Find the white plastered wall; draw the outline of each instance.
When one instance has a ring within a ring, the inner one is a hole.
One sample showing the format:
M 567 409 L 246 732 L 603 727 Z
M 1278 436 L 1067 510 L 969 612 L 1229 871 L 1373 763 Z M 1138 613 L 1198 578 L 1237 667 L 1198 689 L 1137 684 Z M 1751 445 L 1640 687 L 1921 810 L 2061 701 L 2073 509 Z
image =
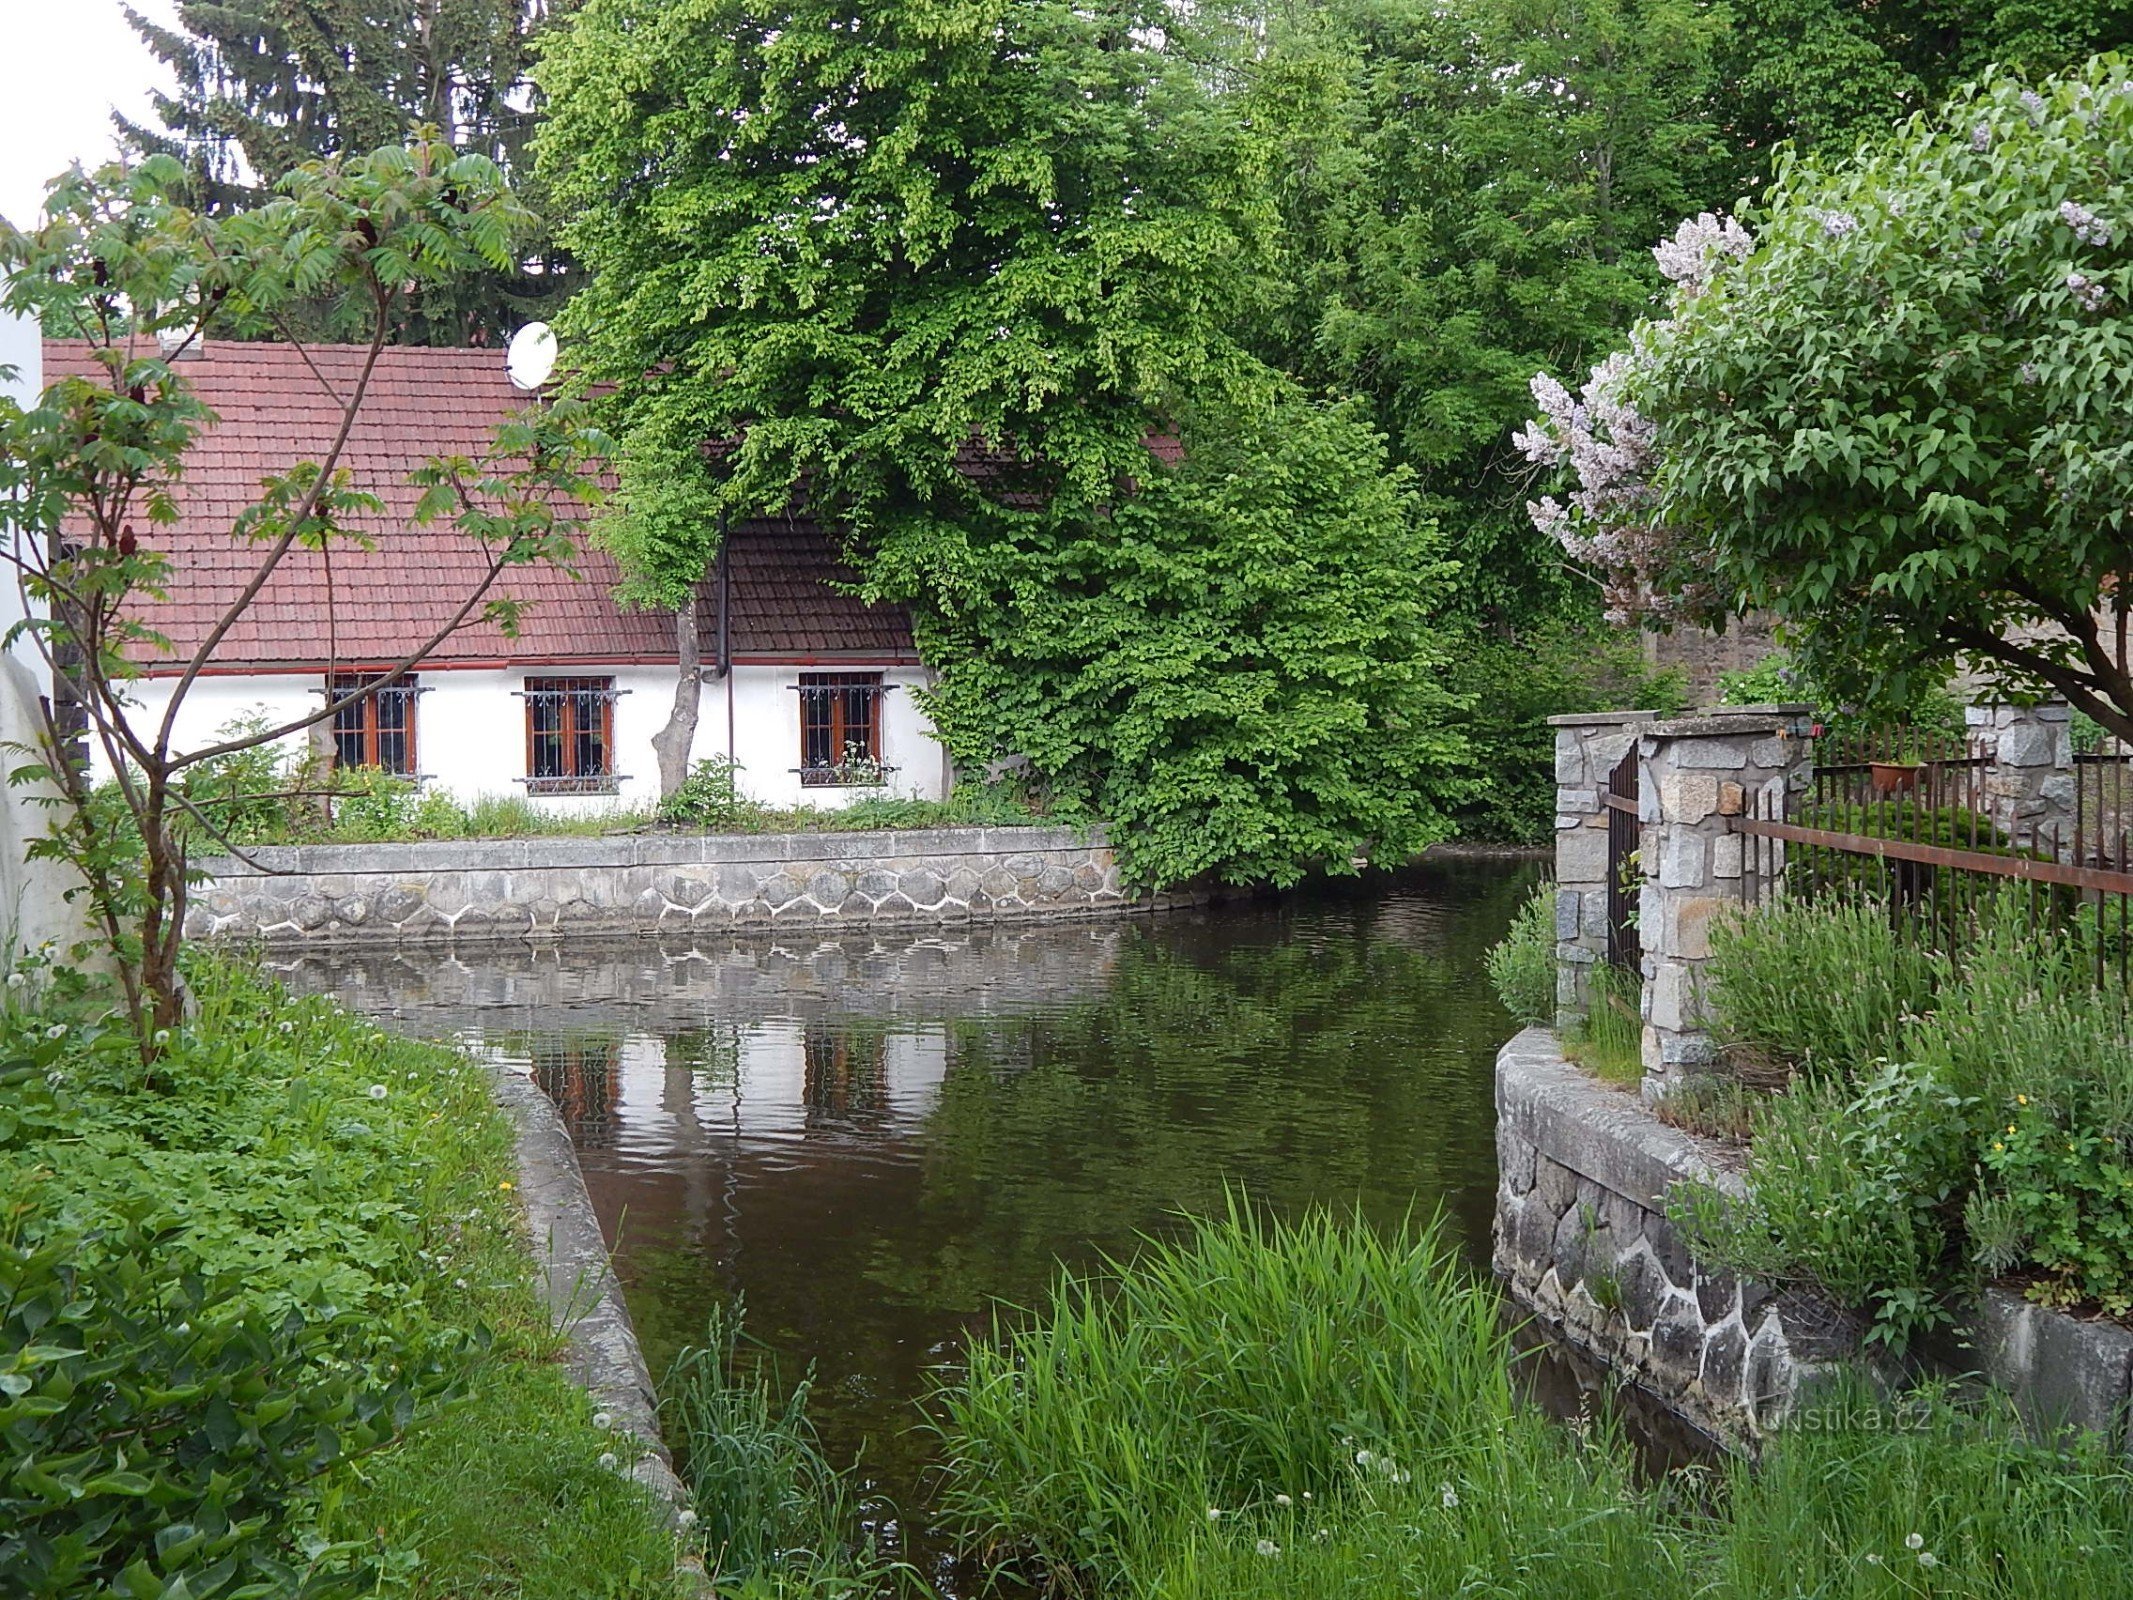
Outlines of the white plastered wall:
M 526 743 L 524 700 L 518 697 L 527 676 L 610 675 L 615 681 L 615 765 L 621 781 L 617 794 L 533 797 L 545 811 L 582 812 L 649 805 L 658 798 L 657 766 L 650 741 L 672 711 L 674 669 L 642 666 L 487 669 L 428 669 L 418 673 L 417 762 L 429 785 L 464 803 L 484 795 L 525 795 Z M 798 777 L 799 736 L 799 666 L 743 665 L 732 669 L 732 754 L 742 767 L 739 784 L 746 796 L 773 806 L 837 807 L 869 794 L 940 799 L 946 790 L 942 751 L 911 692 L 925 681 L 917 668 L 884 668 L 883 760 L 892 770 L 886 788 L 803 788 Z M 313 712 L 321 705 L 322 674 L 258 674 L 202 676 L 188 692 L 175 727 L 172 746 L 181 751 L 204 748 L 235 721 L 262 714 L 277 724 Z M 728 689 L 724 679 L 706 677 L 694 755 L 699 759 L 729 753 Z M 133 685 L 135 727 L 152 729 L 163 716 L 174 681 L 150 678 Z M 92 752 L 99 776 L 109 775 L 101 749 Z M 835 670 L 871 670 L 862 664 L 838 663 Z M 287 741 L 292 752 L 301 748 L 305 735 Z

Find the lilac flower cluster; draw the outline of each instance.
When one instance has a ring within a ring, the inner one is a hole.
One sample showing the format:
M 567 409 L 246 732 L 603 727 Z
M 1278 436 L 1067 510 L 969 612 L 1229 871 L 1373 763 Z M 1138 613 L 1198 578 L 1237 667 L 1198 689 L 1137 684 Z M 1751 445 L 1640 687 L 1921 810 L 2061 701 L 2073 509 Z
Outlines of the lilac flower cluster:
M 2087 208 L 2071 200 L 2061 202 L 2058 210 L 2059 217 L 2072 229 L 2079 242 L 2100 247 L 2109 246 L 2112 236 L 2109 224 Z
M 1735 218 L 1705 212 L 1680 224 L 1673 236 L 1653 248 L 1653 254 L 1662 275 L 1685 295 L 1695 295 L 1707 284 L 1717 266 L 1725 260 L 1742 260 L 1753 250 L 1753 238 Z
M 1572 558 L 1599 570 L 1609 619 L 1623 622 L 1639 611 L 1671 609 L 1651 581 L 1668 556 L 1668 534 L 1656 519 L 1651 475 L 1655 459 L 1653 425 L 1623 395 L 1638 354 L 1635 347 L 1600 362 L 1576 395 L 1546 372 L 1533 377 L 1531 391 L 1541 414 L 1513 437 L 1527 461 L 1546 469 L 1567 467 L 1575 483 L 1564 501 L 1550 495 L 1529 503 L 1526 508 L 1536 528 L 1551 537 Z
M 2108 299 L 2109 292 L 2106 286 L 2078 272 L 2070 272 L 2065 279 L 2065 286 L 2083 310 L 2093 313 L 2102 310 Z

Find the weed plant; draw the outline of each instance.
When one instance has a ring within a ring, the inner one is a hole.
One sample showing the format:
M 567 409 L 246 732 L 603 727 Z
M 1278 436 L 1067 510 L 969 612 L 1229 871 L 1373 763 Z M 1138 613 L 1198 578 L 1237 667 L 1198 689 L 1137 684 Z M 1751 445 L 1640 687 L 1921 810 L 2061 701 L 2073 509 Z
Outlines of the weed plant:
M 154 1087 L 94 987 L 19 973 L 0 1012 L 0 1058 L 12 1069 L 0 1099 L 0 1247 L 27 1253 L 63 1241 L 86 1283 L 124 1272 L 150 1230 L 156 1251 L 218 1286 L 213 1323 L 269 1330 L 251 1377 L 324 1406 L 345 1391 L 354 1421 L 388 1423 L 386 1441 L 351 1431 L 278 1506 L 245 1518 L 244 1547 L 187 1539 L 174 1512 L 132 1551 L 167 1594 L 222 1594 L 221 1560 L 279 1562 L 292 1572 L 285 1592 L 349 1582 L 439 1596 L 510 1594 L 524 1600 L 671 1595 L 675 1544 L 641 1489 L 613 1467 L 628 1455 L 554 1359 L 559 1342 L 533 1292 L 516 1203 L 514 1136 L 492 1100 L 486 1071 L 457 1051 L 396 1038 L 320 999 L 294 998 L 238 963 L 198 959 L 189 969 L 196 1016 L 170 1040 Z M 153 1370 L 103 1372 L 115 1393 L 146 1385 L 160 1407 L 196 1407 L 173 1460 L 144 1451 L 126 1470 L 175 1480 L 225 1438 L 238 1458 L 262 1448 L 200 1389 L 173 1382 L 178 1366 L 158 1356 Z M 13 1428 L 13 1408 L 65 1398 L 41 1386 L 66 1375 L 41 1369 L 0 1388 L 0 1426 L 9 1429 L 0 1493 L 43 1493 L 66 1466 Z M 70 1500 L 86 1535 L 111 1510 L 96 1498 L 137 1492 L 123 1473 Z M 0 1514 L 0 1591 L 37 1594 L 9 1565 L 24 1518 Z M 116 1323 L 84 1334 L 102 1361 L 139 1344 Z M 416 1404 L 377 1412 L 362 1396 L 397 1391 Z M 260 1396 L 237 1393 L 238 1416 Z
M 1593 966 L 1587 978 L 1586 1012 L 1566 1032 L 1563 1045 L 1569 1057 L 1605 1081 L 1626 1085 L 1638 1083 L 1642 1077 L 1642 1026 L 1639 1010 L 1639 979 L 1608 963 Z
M 1521 1026 L 1547 1026 L 1555 1021 L 1557 990 L 1557 959 L 1555 925 L 1556 888 L 1552 882 L 1543 882 L 1535 886 L 1517 909 L 1505 937 L 1488 951 L 1485 958 L 1487 973 L 1503 1006 Z
M 1806 1070 L 1787 1093 L 1761 1102 L 1753 1114 L 1746 1203 L 1734 1204 L 1707 1188 L 1684 1191 L 1674 1209 L 1699 1251 L 1718 1264 L 1769 1279 L 1807 1282 L 1872 1315 L 1874 1335 L 1897 1348 L 1950 1317 L 1950 1301 L 1983 1279 L 2019 1271 L 2035 1297 L 2053 1304 L 2092 1302 L 2119 1316 L 2133 1311 L 2133 1022 L 2123 988 L 2095 982 L 2094 927 L 2011 890 L 1997 895 L 1953 957 L 1924 951 L 1898 931 L 1880 906 L 1781 902 L 1739 920 L 1715 936 L 1710 989 L 1727 1030 L 1761 1043 Z

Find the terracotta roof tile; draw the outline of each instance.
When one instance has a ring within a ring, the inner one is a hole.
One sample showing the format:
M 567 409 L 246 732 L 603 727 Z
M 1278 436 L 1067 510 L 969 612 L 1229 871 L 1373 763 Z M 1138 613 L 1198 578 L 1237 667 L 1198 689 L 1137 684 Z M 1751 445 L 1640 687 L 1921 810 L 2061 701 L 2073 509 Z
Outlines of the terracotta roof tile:
M 358 486 L 380 497 L 383 509 L 354 523 L 377 543 L 376 550 L 293 551 L 217 652 L 215 669 L 295 670 L 391 661 L 442 626 L 478 581 L 485 565 L 479 546 L 454 530 L 408 526 L 418 495 L 406 475 L 433 454 L 479 454 L 499 421 L 523 404 L 494 350 L 397 348 L 385 350 L 343 457 Z M 363 350 L 349 346 L 310 346 L 316 377 L 292 346 L 223 341 L 179 369 L 219 419 L 188 456 L 175 526 L 138 532 L 171 554 L 170 599 L 139 604 L 139 619 L 170 638 L 181 658 L 196 646 L 255 571 L 255 552 L 230 529 L 267 474 L 324 454 L 339 423 L 340 410 L 318 379 L 344 391 L 360 371 Z M 849 578 L 823 528 L 798 518 L 742 524 L 734 530 L 731 641 L 736 654 L 843 654 L 912 659 L 909 622 L 897 607 L 869 607 L 829 586 Z M 527 602 L 516 640 L 483 621 L 464 628 L 429 659 L 432 666 L 486 662 L 673 661 L 673 627 L 662 614 L 624 611 L 611 597 L 620 571 L 604 550 L 581 549 L 576 576 L 555 568 L 513 569 L 492 592 Z M 80 341 L 45 341 L 45 380 L 100 374 Z

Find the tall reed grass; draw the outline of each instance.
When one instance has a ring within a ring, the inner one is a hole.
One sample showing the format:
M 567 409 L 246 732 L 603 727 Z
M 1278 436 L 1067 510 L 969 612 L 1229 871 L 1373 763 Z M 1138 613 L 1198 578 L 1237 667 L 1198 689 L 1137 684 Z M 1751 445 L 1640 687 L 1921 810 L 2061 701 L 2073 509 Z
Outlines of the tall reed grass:
M 2032 1444 L 2000 1409 L 1976 1416 L 1933 1394 L 1895 1411 L 1869 1393 L 1834 1395 L 1752 1469 L 1742 1463 L 1640 1485 L 1623 1439 L 1604 1424 L 1567 1428 L 1521 1404 L 1494 1290 L 1457 1265 L 1437 1228 L 1384 1232 L 1322 1215 L 1271 1224 L 1237 1205 L 1099 1279 L 1065 1277 L 1034 1321 L 1001 1328 L 936 1400 L 949 1465 L 948 1516 L 965 1536 L 1049 1592 L 1144 1600 L 1326 1600 L 1342 1597 L 1487 1595 L 1502 1600 L 1759 1600 L 1793 1596 L 2091 1600 L 2124 1595 L 2133 1539 L 2133 1476 L 2095 1441 Z
M 690 1495 L 708 1571 L 720 1588 L 765 1596 L 851 1596 L 886 1592 L 901 1575 L 858 1537 L 859 1516 L 845 1476 L 827 1461 L 807 1412 L 811 1378 L 798 1380 L 781 1395 L 775 1371 L 744 1349 L 741 1312 L 737 1306 L 713 1311 L 703 1343 L 680 1351 L 662 1387 L 662 1421 Z

